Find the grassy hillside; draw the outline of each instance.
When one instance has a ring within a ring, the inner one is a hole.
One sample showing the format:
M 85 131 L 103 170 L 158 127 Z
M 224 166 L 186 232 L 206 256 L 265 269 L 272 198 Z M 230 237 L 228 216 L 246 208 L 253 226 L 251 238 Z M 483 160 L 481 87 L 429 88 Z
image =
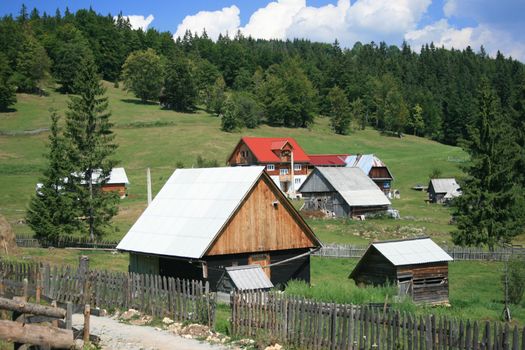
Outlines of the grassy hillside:
M 346 136 L 336 135 L 331 132 L 327 118 L 317 118 L 315 124 L 309 129 L 292 129 L 263 126 L 257 129 L 233 133 L 220 132 L 220 120 L 203 112 L 184 114 L 162 110 L 156 105 L 143 105 L 131 95 L 106 83 L 119 148 L 116 156 L 126 169 L 131 182 L 128 198 L 122 201 L 121 210 L 108 237 L 118 239 L 124 234 L 145 207 L 146 197 L 145 175 L 147 167 L 151 167 L 154 191 L 158 191 L 180 161 L 187 167 L 191 167 L 199 155 L 207 159 L 216 159 L 222 165 L 240 137 L 244 135 L 259 136 L 294 137 L 308 153 L 375 153 L 388 164 L 395 178 L 393 187 L 401 191 L 401 199 L 393 200 L 393 206 L 401 212 L 402 220 L 377 219 L 364 222 L 355 222 L 343 220 L 308 220 L 323 241 L 364 243 L 375 238 L 402 237 L 415 234 L 431 234 L 440 241 L 447 241 L 453 226 L 449 225 L 450 214 L 448 209 L 437 205 L 425 204 L 426 193 L 413 191 L 411 187 L 418 183 L 426 184 L 431 170 L 438 167 L 444 176 L 460 176 L 459 161 L 466 156 L 459 148 L 443 145 L 426 139 L 410 136 L 400 138 L 384 136 L 371 129 L 356 131 Z M 43 97 L 20 94 L 14 112 L 0 113 L 0 214 L 4 215 L 12 222 L 16 233 L 29 233 L 29 228 L 22 223 L 26 207 L 46 160 L 43 156 L 48 135 L 46 131 L 31 135 L 24 131 L 47 128 L 49 123 L 49 108 L 54 107 L 63 115 L 67 105 L 67 96 L 51 91 L 49 96 Z

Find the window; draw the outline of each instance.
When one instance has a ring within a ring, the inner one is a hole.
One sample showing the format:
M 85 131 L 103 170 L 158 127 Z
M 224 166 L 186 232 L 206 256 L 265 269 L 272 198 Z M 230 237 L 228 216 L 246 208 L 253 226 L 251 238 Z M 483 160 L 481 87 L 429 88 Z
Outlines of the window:
M 300 185 L 301 183 L 301 179 L 299 178 L 295 178 L 294 181 L 295 185 Z
M 302 167 L 302 165 L 300 164 L 294 164 L 294 171 L 301 171 Z
M 289 171 L 289 169 L 287 168 L 281 168 L 280 171 L 280 175 L 288 175 Z
M 273 164 L 267 164 L 266 169 L 268 171 L 274 171 L 275 169 L 275 165 Z
M 241 151 L 241 157 L 245 158 L 248 157 L 248 151 Z

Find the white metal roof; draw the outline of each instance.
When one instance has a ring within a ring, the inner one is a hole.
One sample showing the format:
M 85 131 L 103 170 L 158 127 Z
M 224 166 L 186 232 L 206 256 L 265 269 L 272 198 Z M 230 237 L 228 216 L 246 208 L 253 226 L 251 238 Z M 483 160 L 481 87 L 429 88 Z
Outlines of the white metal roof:
M 122 167 L 116 167 L 111 170 L 110 174 L 109 179 L 106 184 L 116 184 L 120 183 L 129 184 L 129 182 L 125 169 Z
M 395 266 L 406 265 L 429 263 L 435 262 L 452 261 L 453 259 L 445 251 L 429 238 L 418 238 L 420 239 L 415 239 L 377 243 L 371 244 Z
M 446 193 L 444 194 L 451 193 L 449 194 L 457 193 L 460 187 L 454 178 L 442 178 L 438 179 L 432 179 L 430 180 L 435 192 L 438 193 Z
M 119 244 L 117 249 L 162 255 L 196 258 L 202 257 L 219 232 L 261 175 L 265 167 L 259 166 L 233 167 L 190 169 L 177 169 Z
M 366 206 L 387 205 L 391 204 L 389 200 L 380 189 L 360 168 L 354 167 L 318 167 L 317 169 L 341 195 L 350 206 Z
M 239 290 L 246 290 L 267 289 L 275 287 L 270 280 L 264 272 L 261 266 L 257 264 L 250 265 L 236 266 L 226 267 L 226 271 L 230 277 L 235 286 Z

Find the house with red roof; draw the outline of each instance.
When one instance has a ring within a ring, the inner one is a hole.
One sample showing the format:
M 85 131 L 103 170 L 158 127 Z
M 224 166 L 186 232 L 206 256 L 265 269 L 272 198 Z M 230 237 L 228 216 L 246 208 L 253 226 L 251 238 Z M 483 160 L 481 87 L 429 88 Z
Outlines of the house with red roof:
M 292 137 L 282 138 L 242 137 L 228 159 L 227 164 L 231 166 L 240 166 L 261 165 L 265 166 L 266 171 L 283 192 L 293 194 L 302 184 L 308 175 L 310 164 L 310 158 Z

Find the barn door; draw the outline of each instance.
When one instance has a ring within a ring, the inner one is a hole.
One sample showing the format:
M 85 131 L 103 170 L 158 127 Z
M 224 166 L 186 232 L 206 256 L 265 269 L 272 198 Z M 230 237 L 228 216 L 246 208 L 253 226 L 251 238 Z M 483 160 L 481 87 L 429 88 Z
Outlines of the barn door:
M 256 264 L 260 265 L 263 269 L 263 270 L 268 277 L 269 278 L 271 278 L 271 268 L 264 268 L 266 266 L 270 265 L 270 255 L 268 254 L 254 254 L 256 255 L 251 255 L 248 260 L 248 265 Z

